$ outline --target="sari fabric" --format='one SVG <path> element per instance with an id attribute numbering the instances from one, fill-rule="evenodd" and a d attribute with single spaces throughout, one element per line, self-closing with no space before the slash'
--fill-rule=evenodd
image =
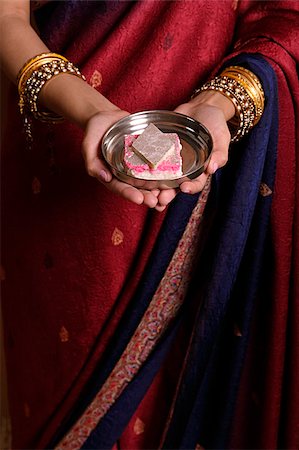
<path id="1" fill-rule="evenodd" d="M 171 296 L 183 284 L 172 266 L 184 238 L 197 210 L 198 246 L 187 273 L 180 266 L 189 287 L 183 293 L 181 304 L 156 344 L 126 387 L 105 412 L 97 427 L 92 426 L 77 443 L 65 448 L 111 448 L 118 439 L 122 448 L 148 448 L 155 420 L 142 430 L 141 415 L 152 407 L 151 393 L 154 386 L 160 385 L 159 395 L 170 392 L 164 413 L 155 411 L 156 422 L 162 422 L 152 447 L 194 448 L 197 444 L 209 447 L 256 448 L 296 448 L 298 411 L 295 386 L 298 373 L 298 335 L 295 327 L 298 292 L 298 210 L 296 206 L 295 133 L 298 116 L 298 83 L 295 67 L 298 56 L 297 34 L 298 8 L 294 2 L 247 2 L 165 1 L 118 2 L 69 1 L 49 3 L 37 11 L 36 17 L 42 36 L 52 50 L 62 53 L 79 66 L 90 84 L 120 107 L 132 112 L 148 109 L 172 109 L 189 98 L 193 90 L 230 59 L 240 53 L 255 54 L 254 58 L 240 60 L 242 64 L 252 64 L 264 81 L 269 100 L 267 114 L 251 135 L 231 151 L 232 162 L 213 179 L 209 197 L 179 195 L 166 213 L 161 214 L 130 204 L 112 194 L 85 173 L 80 153 L 81 131 L 66 123 L 53 128 L 35 124 L 35 144 L 29 152 L 25 147 L 15 88 L 11 92 L 9 123 L 4 131 L 3 162 L 3 309 L 14 448 L 47 448 L 62 445 L 110 376 L 163 283 L 163 276 L 171 272 Z M 234 230 L 231 236 L 237 236 L 241 226 L 243 237 L 237 248 L 222 233 Z M 173 369 L 174 383 L 162 377 L 167 364 Z M 275 107 L 276 82 L 270 64 L 276 73 L 278 89 L 279 125 Z M 171 356 L 171 350 L 178 348 L 183 372 Z M 258 336 L 264 336 L 264 353 L 259 351 Z M 247 171 L 246 189 L 238 175 Z M 241 214 L 247 213 L 234 224 L 235 211 Z M 271 226 L 267 225 L 272 197 Z M 266 289 L 259 289 L 263 279 L 267 279 Z M 216 404 L 221 406 L 219 413 L 214 415 Z M 235 360 L 231 357 L 234 347 L 237 353 Z M 222 278 L 227 278 L 223 294 Z M 276 175 L 274 180 L 276 149 L 277 153 Z M 251 149 L 257 160 L 251 159 Z M 255 175 L 249 178 L 251 168 Z"/>

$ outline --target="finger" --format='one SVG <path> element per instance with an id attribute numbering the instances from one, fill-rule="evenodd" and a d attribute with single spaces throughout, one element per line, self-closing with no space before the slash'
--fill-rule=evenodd
<path id="1" fill-rule="evenodd" d="M 103 181 L 110 182 L 113 176 L 101 156 L 101 152 L 99 150 L 99 145 L 103 135 L 110 126 L 118 120 L 128 114 L 126 111 L 116 110 L 118 111 L 111 111 L 101 115 L 101 117 L 97 115 L 91 118 L 87 126 L 84 138 L 82 142 L 82 154 L 84 159 L 87 172 L 92 176 L 99 178 Z"/>
<path id="2" fill-rule="evenodd" d="M 86 169 L 89 175 L 96 178 L 105 185 L 108 189 L 117 194 L 136 204 L 142 204 L 144 200 L 143 194 L 137 189 L 133 187 L 114 178 L 103 161 L 97 157 L 92 158 L 88 152 L 85 161 Z"/>
<path id="3" fill-rule="evenodd" d="M 115 178 L 112 178 L 112 180 L 104 185 L 113 192 L 134 203 L 140 205 L 145 202 L 144 201 L 144 196 L 142 192 L 134 187 L 120 181 Z"/>
<path id="4" fill-rule="evenodd" d="M 187 181 L 182 183 L 180 186 L 180 188 L 182 192 L 190 194 L 194 194 L 202 191 L 204 187 L 208 177 L 208 174 L 204 173 L 197 178 L 191 181 Z"/>
<path id="5" fill-rule="evenodd" d="M 93 158 L 87 157 L 85 160 L 85 164 L 87 173 L 91 176 L 97 178 L 99 181 L 107 183 L 112 181 L 112 175 L 107 166 L 102 160 L 97 157 Z"/>
<path id="6" fill-rule="evenodd" d="M 101 182 L 104 183 L 107 188 L 118 195 L 120 195 L 124 198 L 130 201 L 139 205 L 144 202 L 144 197 L 142 193 L 137 189 L 125 183 L 121 182 L 112 176 L 112 175 L 104 161 L 98 158 L 97 154 L 98 152 L 98 146 L 97 141 L 91 139 L 89 134 L 88 138 L 83 141 L 82 147 L 82 151 L 85 161 L 86 169 L 89 175 L 96 178 Z"/>
<path id="7" fill-rule="evenodd" d="M 158 199 L 156 195 L 150 191 L 144 190 L 139 191 L 143 194 L 143 203 L 150 208 L 154 208 L 158 203 Z"/>
<path id="8" fill-rule="evenodd" d="M 213 131 L 213 148 L 210 159 L 206 171 L 209 175 L 215 173 L 218 168 L 223 167 L 227 163 L 228 159 L 228 155 L 230 140 L 230 134 L 227 128 L 221 128 Z"/>
<path id="9" fill-rule="evenodd" d="M 154 209 L 159 212 L 163 212 L 166 208 L 166 206 L 164 206 L 157 204 L 157 205 Z"/>
<path id="10" fill-rule="evenodd" d="M 161 189 L 152 189 L 151 191 L 153 195 L 156 195 L 154 196 L 158 197 L 161 191 L 159 190 Z"/>
<path id="11" fill-rule="evenodd" d="M 82 145 L 82 153 L 85 163 L 86 171 L 90 176 L 98 178 L 100 181 L 109 182 L 112 180 L 112 175 L 107 166 L 103 160 L 99 159 L 98 154 L 98 145 L 99 147 L 98 137 L 96 137 L 92 134 L 88 134 L 83 140 Z"/>
<path id="12" fill-rule="evenodd" d="M 228 159 L 228 147 L 221 147 L 222 148 L 213 150 L 210 160 L 206 169 L 206 173 L 210 174 L 214 174 L 218 169 L 222 167 L 227 163 Z"/>
<path id="13" fill-rule="evenodd" d="M 172 189 L 164 189 L 166 190 L 162 190 L 158 198 L 159 204 L 161 206 L 166 206 L 174 199 L 177 194 L 178 190 Z"/>

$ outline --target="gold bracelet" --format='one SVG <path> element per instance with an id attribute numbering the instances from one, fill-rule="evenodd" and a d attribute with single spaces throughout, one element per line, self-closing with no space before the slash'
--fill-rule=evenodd
<path id="1" fill-rule="evenodd" d="M 50 52 L 48 53 L 43 53 L 36 56 L 28 60 L 20 70 L 17 76 L 17 82 L 18 90 L 19 94 L 23 91 L 24 85 L 29 77 L 32 73 L 32 72 L 42 65 L 43 63 L 52 61 L 54 59 L 61 59 L 65 61 L 68 59 L 63 56 L 56 53 L 52 53 Z"/>
<path id="2" fill-rule="evenodd" d="M 235 66 L 230 66 L 222 71 L 220 76 L 216 77 L 204 85 L 199 89 L 195 91 L 194 96 L 198 95 L 202 91 L 213 90 L 217 91 L 231 100 L 235 108 L 235 114 L 233 118 L 228 121 L 228 126 L 232 135 L 231 142 L 238 142 L 253 126 L 257 124 L 263 114 L 265 97 L 263 89 L 261 84 L 257 77 L 250 71 L 241 67 Z"/>
<path id="3" fill-rule="evenodd" d="M 220 76 L 226 76 L 234 79 L 240 83 L 244 87 L 254 103 L 255 109 L 255 118 L 254 125 L 256 125 L 260 119 L 263 113 L 264 109 L 265 98 L 263 89 L 261 84 L 259 80 L 254 73 L 242 67 L 236 66 L 231 66 L 223 70 Z"/>
<path id="4" fill-rule="evenodd" d="M 24 107 L 37 119 L 43 121 L 52 121 L 56 122 L 62 120 L 63 118 L 49 111 L 40 111 L 38 104 L 38 98 L 41 90 L 48 81 L 54 77 L 62 73 L 71 74 L 81 78 L 85 80 L 85 77 L 80 72 L 78 68 L 74 66 L 71 62 L 62 60 L 54 60 L 45 63 L 36 70 L 34 70 L 31 76 L 27 80 L 23 92 L 20 96 L 20 107 L 21 113 Z"/>

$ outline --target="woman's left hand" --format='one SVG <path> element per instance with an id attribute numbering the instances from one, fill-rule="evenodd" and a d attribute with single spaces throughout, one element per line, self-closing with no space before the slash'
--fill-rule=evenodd
<path id="1" fill-rule="evenodd" d="M 225 165 L 228 159 L 228 150 L 231 138 L 229 130 L 227 126 L 227 120 L 234 116 L 235 110 L 233 103 L 220 93 L 213 91 L 206 91 L 201 93 L 188 102 L 181 105 L 175 109 L 175 111 L 184 114 L 193 118 L 204 125 L 209 131 L 212 137 L 213 143 L 213 147 L 209 163 L 205 171 L 196 179 L 184 182 L 180 186 L 180 191 L 187 193 L 194 194 L 199 192 L 203 189 L 209 175 L 215 173 L 217 169 Z M 174 189 L 161 191 L 158 198 L 160 205 L 166 205 L 175 197 L 176 193 Z"/>

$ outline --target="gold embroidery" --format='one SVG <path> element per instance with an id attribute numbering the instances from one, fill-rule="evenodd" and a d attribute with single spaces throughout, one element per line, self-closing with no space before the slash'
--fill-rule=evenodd
<path id="1" fill-rule="evenodd" d="M 96 70 L 95 70 L 92 75 L 90 79 L 90 85 L 94 88 L 96 88 L 100 86 L 102 82 L 102 76 L 100 72 Z"/>
<path id="2" fill-rule="evenodd" d="M 261 184 L 259 189 L 259 193 L 264 197 L 268 196 L 272 194 L 272 190 L 266 185 L 268 184 L 262 183 Z"/>
<path id="3" fill-rule="evenodd" d="M 4 268 L 1 264 L 0 267 L 0 281 L 4 281 L 6 278 L 6 273 Z"/>
<path id="4" fill-rule="evenodd" d="M 31 413 L 30 411 L 30 407 L 29 407 L 28 403 L 24 403 L 24 414 L 26 418 L 29 418 Z"/>
<path id="5" fill-rule="evenodd" d="M 41 190 L 41 184 L 38 178 L 36 177 L 35 176 L 32 182 L 32 190 L 33 194 L 39 194 Z"/>
<path id="6" fill-rule="evenodd" d="M 112 241 L 113 245 L 117 246 L 121 244 L 122 244 L 123 240 L 124 240 L 124 236 L 123 232 L 116 227 L 113 232 L 112 237 Z"/>
<path id="7" fill-rule="evenodd" d="M 141 419 L 137 418 L 134 424 L 133 430 L 136 435 L 140 435 L 140 434 L 144 433 L 145 428 L 145 424 L 144 423 Z"/>
<path id="8" fill-rule="evenodd" d="M 61 342 L 68 342 L 69 340 L 69 333 L 67 329 L 63 326 L 62 326 L 59 333 L 60 338 Z"/>

